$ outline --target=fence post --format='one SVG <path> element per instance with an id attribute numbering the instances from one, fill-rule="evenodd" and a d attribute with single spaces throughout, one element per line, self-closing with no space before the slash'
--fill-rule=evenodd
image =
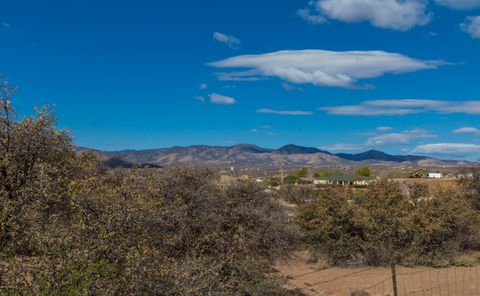
<path id="1" fill-rule="evenodd" d="M 393 290 L 394 296 L 398 296 L 397 278 L 396 269 L 395 264 L 391 264 L 391 270 L 392 278 Z"/>

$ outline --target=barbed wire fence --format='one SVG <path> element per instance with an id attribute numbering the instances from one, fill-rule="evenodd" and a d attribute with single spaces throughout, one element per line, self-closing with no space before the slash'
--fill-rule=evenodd
<path id="1" fill-rule="evenodd" d="M 480 267 L 468 267 L 428 268 L 411 272 L 404 272 L 397 273 L 395 265 L 391 266 L 391 275 L 373 285 L 365 287 L 351 287 L 354 288 L 359 288 L 367 293 L 371 296 L 424 296 L 471 296 L 480 295 Z M 317 286 L 337 281 L 371 271 L 376 268 L 372 267 L 348 273 L 336 278 L 310 283 L 309 287 Z M 326 270 L 319 270 L 306 273 L 295 276 L 296 279 Z"/>
<path id="2" fill-rule="evenodd" d="M 452 267 L 448 268 L 443 268 L 422 270 L 408 273 L 402 273 L 394 274 L 380 282 L 372 286 L 363 289 L 372 296 L 398 295 L 399 296 L 440 296 L 444 295 L 453 296 L 469 296 L 480 295 L 480 284 L 479 271 L 480 267 Z M 396 282 L 397 293 L 393 290 Z M 396 275 L 396 280 L 393 279 Z"/>

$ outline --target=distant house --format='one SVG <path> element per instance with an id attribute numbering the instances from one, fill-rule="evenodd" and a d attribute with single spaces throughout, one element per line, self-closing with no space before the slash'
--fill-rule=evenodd
<path id="1" fill-rule="evenodd" d="M 331 176 L 319 177 L 314 180 L 314 185 L 325 186 L 357 186 L 361 187 L 370 185 L 372 179 L 368 177 L 362 177 L 356 176 L 352 174 L 346 174 L 344 175 L 335 175 Z"/>
<path id="2" fill-rule="evenodd" d="M 471 173 L 467 173 L 465 174 L 458 174 L 458 179 L 473 179 L 474 177 L 475 176 Z"/>
<path id="3" fill-rule="evenodd" d="M 452 173 L 448 173 L 445 177 L 449 179 L 454 179 L 457 177 Z"/>
<path id="4" fill-rule="evenodd" d="M 443 178 L 443 174 L 438 172 L 436 173 L 430 173 L 428 174 L 428 178 L 433 179 L 441 179 Z"/>
<path id="5" fill-rule="evenodd" d="M 421 169 L 416 171 L 415 171 L 410 174 L 409 177 L 412 178 L 428 178 L 429 176 L 429 172 L 425 170 Z"/>
<path id="6" fill-rule="evenodd" d="M 241 181 L 250 181 L 251 179 L 251 177 L 247 175 L 242 175 L 237 178 Z"/>

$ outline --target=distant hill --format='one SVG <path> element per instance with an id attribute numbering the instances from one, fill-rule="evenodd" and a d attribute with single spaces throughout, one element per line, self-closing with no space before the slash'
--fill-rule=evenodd
<path id="1" fill-rule="evenodd" d="M 357 154 L 351 154 L 339 153 L 335 155 L 343 159 L 354 161 L 361 161 L 372 160 L 377 161 L 398 162 L 414 162 L 423 160 L 430 159 L 429 157 L 420 156 L 404 155 L 392 155 L 376 150 L 370 150 L 365 152 Z"/>
<path id="2" fill-rule="evenodd" d="M 233 164 L 238 167 L 260 167 L 265 168 L 291 167 L 350 166 L 364 164 L 377 164 L 402 163 L 421 166 L 448 166 L 464 164 L 464 162 L 440 160 L 423 156 L 403 155 L 392 155 L 376 150 L 372 150 L 357 154 L 351 154 L 341 153 L 335 154 L 312 147 L 305 147 L 291 144 L 275 149 L 264 148 L 249 144 L 241 144 L 227 147 L 202 145 L 190 146 L 178 146 L 166 148 L 143 150 L 129 150 L 108 152 L 93 150 L 109 167 L 127 167 L 140 166 L 161 167 L 178 164 L 201 165 L 227 167 Z M 89 149 L 79 147 L 79 151 Z"/>
<path id="3" fill-rule="evenodd" d="M 274 150 L 274 153 L 283 154 L 306 154 L 323 153 L 331 155 L 331 153 L 330 152 L 321 150 L 316 148 L 310 147 L 296 146 L 298 145 L 289 144 L 291 145 L 286 145 L 278 149 Z"/>

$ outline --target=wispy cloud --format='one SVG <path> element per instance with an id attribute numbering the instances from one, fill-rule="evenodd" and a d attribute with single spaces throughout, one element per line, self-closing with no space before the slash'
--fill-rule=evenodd
<path id="1" fill-rule="evenodd" d="M 409 130 L 397 133 L 390 133 L 374 136 L 370 138 L 365 142 L 365 146 L 370 147 L 390 145 L 405 145 L 410 143 L 413 139 L 428 138 L 433 138 L 437 136 L 423 129 L 412 129 L 414 130 Z"/>
<path id="2" fill-rule="evenodd" d="M 480 130 L 474 127 L 464 127 L 457 129 L 453 131 L 453 133 L 458 134 L 473 134 L 477 136 L 480 136 Z"/>
<path id="3" fill-rule="evenodd" d="M 423 144 L 416 147 L 412 152 L 420 154 L 434 155 L 454 157 L 467 157 L 476 155 L 480 154 L 480 145 L 473 144 L 457 143 L 434 143 L 432 144 Z"/>
<path id="4" fill-rule="evenodd" d="M 379 126 L 381 127 L 377 127 L 376 130 L 379 131 L 383 131 L 381 132 L 385 131 L 389 131 L 393 129 L 392 127 L 388 126 Z"/>
<path id="5" fill-rule="evenodd" d="M 460 113 L 480 115 L 480 101 L 450 101 L 428 100 L 422 100 L 403 99 L 399 100 L 381 100 L 365 101 L 357 105 L 351 105 L 327 107 L 322 107 L 318 110 L 326 111 L 328 114 L 337 115 L 360 116 L 402 115 L 413 114 L 427 112 L 433 112 L 445 114 L 452 113 Z"/>
<path id="6" fill-rule="evenodd" d="M 238 47 L 241 43 L 239 39 L 233 36 L 224 34 L 219 32 L 214 32 L 213 35 L 213 39 L 219 42 L 226 44 L 231 48 L 234 49 L 238 49 Z"/>
<path id="7" fill-rule="evenodd" d="M 208 88 L 208 85 L 206 83 L 202 83 L 199 85 L 199 89 L 202 90 L 204 90 Z"/>
<path id="8" fill-rule="evenodd" d="M 422 129 L 413 129 L 395 133 L 388 133 L 377 135 L 379 134 L 370 137 L 362 143 L 356 144 L 346 143 L 342 143 L 331 145 L 323 146 L 319 148 L 332 151 L 356 151 L 375 148 L 393 145 L 407 145 L 411 144 L 414 140 L 421 139 L 434 138 L 438 136 L 426 130 Z"/>
<path id="9" fill-rule="evenodd" d="M 236 103 L 236 101 L 234 98 L 219 94 L 213 93 L 211 94 L 209 94 L 210 102 L 214 104 L 220 104 L 227 105 L 231 105 Z"/>
<path id="10" fill-rule="evenodd" d="M 271 129 L 272 127 L 268 125 L 264 125 L 256 128 L 250 129 L 251 133 L 264 135 L 271 136 L 277 135 L 276 133 L 271 131 Z"/>
<path id="11" fill-rule="evenodd" d="M 305 20 L 311 23 L 319 23 L 323 21 L 327 18 L 349 23 L 368 22 L 375 27 L 403 31 L 409 30 L 416 26 L 424 25 L 430 22 L 432 14 L 427 12 L 427 1 L 423 0 L 311 0 L 307 8 L 300 10 L 299 13 Z M 313 14 L 310 9 L 315 11 Z"/>
<path id="12" fill-rule="evenodd" d="M 203 103 L 205 102 L 205 97 L 203 96 L 198 96 L 194 97 L 194 99 L 199 101 Z"/>
<path id="13" fill-rule="evenodd" d="M 252 70 L 247 71 L 225 72 L 214 73 L 216 74 L 218 80 L 223 81 L 254 81 L 265 80 L 265 78 L 260 76 L 257 75 L 259 75 L 258 71 Z"/>
<path id="14" fill-rule="evenodd" d="M 17 31 L 17 32 L 21 31 L 20 27 L 18 27 L 13 24 L 6 22 L 0 22 L 0 29 L 3 29 L 3 31 Z"/>
<path id="15" fill-rule="evenodd" d="M 290 83 L 349 88 L 368 87 L 364 85 L 360 86 L 356 84 L 358 80 L 379 77 L 389 73 L 396 74 L 436 68 L 445 63 L 441 61 L 420 60 L 399 54 L 380 51 L 345 51 L 307 50 L 288 50 L 264 54 L 235 56 L 227 59 L 210 63 L 209 65 L 218 68 L 247 68 L 247 71 L 225 73 L 218 79 L 231 80 L 256 80 L 263 77 L 276 77 Z"/>
<path id="16" fill-rule="evenodd" d="M 297 11 L 297 14 L 305 21 L 311 24 L 321 24 L 326 22 L 327 21 L 326 18 L 320 15 L 313 13 L 312 12 L 310 8 L 306 7 Z"/>
<path id="17" fill-rule="evenodd" d="M 304 89 L 300 87 L 296 86 L 286 82 L 282 82 L 282 84 L 281 84 L 283 89 L 287 91 L 303 91 Z"/>
<path id="18" fill-rule="evenodd" d="M 480 7 L 480 0 L 436 0 L 437 3 L 444 6 L 455 9 L 470 9 L 478 7 Z"/>
<path id="19" fill-rule="evenodd" d="M 306 116 L 313 115 L 313 112 L 305 111 L 299 111 L 281 110 L 263 109 L 259 109 L 255 112 L 259 113 L 270 114 L 282 115 L 297 116 Z"/>
<path id="20" fill-rule="evenodd" d="M 469 34 L 470 34 L 471 37 L 475 39 L 479 39 L 480 37 L 480 16 L 471 16 L 466 19 L 465 22 L 460 25 L 461 29 L 465 32 Z"/>
<path id="21" fill-rule="evenodd" d="M 364 144 L 359 144 L 337 143 L 339 144 L 326 145 L 318 147 L 319 149 L 328 151 L 333 152 L 341 152 L 354 151 L 358 151 L 362 150 L 366 148 Z"/>

